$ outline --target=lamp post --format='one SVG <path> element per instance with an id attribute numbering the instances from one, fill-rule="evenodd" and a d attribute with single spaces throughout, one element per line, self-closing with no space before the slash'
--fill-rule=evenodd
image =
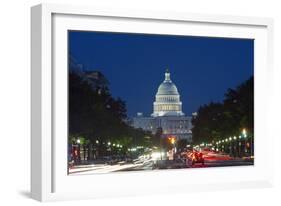
<path id="1" fill-rule="evenodd" d="M 247 137 L 247 132 L 245 128 L 242 130 L 242 135 L 244 138 L 244 151 L 246 156 L 247 154 L 248 151 L 247 150 L 247 139 L 246 141 Z"/>
<path id="2" fill-rule="evenodd" d="M 78 162 L 80 163 L 81 162 L 80 149 L 80 144 L 81 142 L 79 138 L 78 138 L 76 142 L 77 144 L 77 154 Z"/>
<path id="3" fill-rule="evenodd" d="M 97 159 L 99 155 L 100 151 L 100 145 L 99 144 L 100 142 L 97 138 L 95 142 L 96 143 L 95 150 L 94 158 Z"/>
<path id="4" fill-rule="evenodd" d="M 229 152 L 230 156 L 233 156 L 233 144 L 232 139 L 230 136 L 228 140 L 229 140 Z"/>
<path id="5" fill-rule="evenodd" d="M 242 157 L 241 152 L 241 137 L 242 139 L 241 135 L 239 135 L 238 140 L 238 156 L 241 158 Z"/>
<path id="6" fill-rule="evenodd" d="M 109 146 L 111 146 L 111 142 L 110 141 L 107 143 L 109 150 L 108 148 L 109 152 L 110 157 L 112 155 L 111 151 L 111 147 Z"/>
<path id="7" fill-rule="evenodd" d="M 172 156 L 174 156 L 176 152 L 176 148 L 175 143 L 176 145 L 176 141 L 175 137 L 169 137 L 169 140 L 172 145 L 173 145 L 174 155 Z M 161 155 L 161 150 L 160 153 Z M 174 159 L 174 158 L 173 157 L 173 159 Z"/>
<path id="8" fill-rule="evenodd" d="M 254 138 L 252 134 L 251 137 L 251 156 L 254 156 Z"/>

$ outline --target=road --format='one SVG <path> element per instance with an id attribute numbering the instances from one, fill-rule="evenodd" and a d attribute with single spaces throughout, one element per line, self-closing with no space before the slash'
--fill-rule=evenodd
<path id="1" fill-rule="evenodd" d="M 160 169 L 154 166 L 155 161 L 151 160 L 138 160 L 133 163 L 127 163 L 121 162 L 113 165 L 103 164 L 99 164 L 83 165 L 75 166 L 69 170 L 69 175 L 76 175 L 100 174 L 116 172 L 127 171 L 136 171 L 147 170 Z M 175 164 L 171 160 L 166 168 L 166 169 L 179 168 L 187 169 L 188 168 L 200 168 L 215 167 L 236 166 L 240 166 L 253 165 L 253 161 L 251 160 L 239 158 L 233 158 L 227 155 L 218 154 L 214 153 L 205 153 L 204 155 L 205 161 L 204 165 L 200 163 L 196 164 L 192 166 L 184 163 L 182 165 L 178 165 L 174 168 Z"/>
<path id="2" fill-rule="evenodd" d="M 103 164 L 82 165 L 78 166 L 74 166 L 73 168 L 69 169 L 69 175 L 91 174 L 101 174 L 114 172 L 121 171 L 140 170 L 141 167 L 143 171 L 147 165 L 143 163 L 131 164 L 133 163 L 129 163 L 127 164 L 117 164 L 113 165 Z M 152 168 L 153 167 L 150 167 L 150 171 Z"/>

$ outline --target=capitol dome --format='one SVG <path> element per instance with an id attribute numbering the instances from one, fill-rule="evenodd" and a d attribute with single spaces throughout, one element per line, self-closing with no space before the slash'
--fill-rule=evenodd
<path id="1" fill-rule="evenodd" d="M 170 80 L 170 77 L 166 77 L 163 83 L 162 82 L 158 88 L 158 91 L 156 95 L 179 95 L 177 88 L 174 83 Z M 165 75 L 170 75 L 170 73 L 165 73 Z"/>
<path id="2" fill-rule="evenodd" d="M 183 116 L 184 114 L 182 111 L 182 104 L 180 100 L 180 96 L 176 86 L 171 80 L 170 76 L 170 72 L 166 69 L 165 75 L 165 79 L 160 85 L 157 92 L 155 97 L 155 101 L 153 104 L 153 112 L 151 116 L 155 117 L 160 116 Z"/>

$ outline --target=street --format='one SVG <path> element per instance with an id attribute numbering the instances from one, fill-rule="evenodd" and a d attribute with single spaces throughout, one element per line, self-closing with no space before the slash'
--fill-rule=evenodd
<path id="1" fill-rule="evenodd" d="M 82 175 L 95 174 L 102 174 L 114 172 L 129 171 L 155 170 L 160 169 L 175 169 L 175 168 L 179 169 L 200 168 L 214 167 L 235 166 L 245 166 L 254 164 L 252 159 L 238 158 L 233 158 L 228 155 L 209 152 L 204 152 L 204 160 L 205 158 L 204 164 L 200 163 L 197 163 L 193 165 L 186 164 L 185 160 L 180 159 L 178 160 L 157 160 L 161 163 L 160 167 L 156 160 L 150 159 L 136 159 L 131 163 L 122 162 L 118 162 L 112 165 L 106 164 L 100 164 L 78 165 L 74 166 L 69 169 L 69 175 L 79 175 L 84 174 Z"/>

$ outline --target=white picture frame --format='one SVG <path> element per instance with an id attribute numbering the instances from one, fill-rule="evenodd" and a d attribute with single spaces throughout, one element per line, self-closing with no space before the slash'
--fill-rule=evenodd
<path id="1" fill-rule="evenodd" d="M 271 104 L 271 98 L 273 71 L 273 20 L 268 18 L 209 15 L 167 12 L 163 13 L 148 11 L 137 11 L 116 9 L 50 4 L 42 4 L 31 8 L 31 51 L 32 78 L 31 92 L 32 96 L 31 103 L 32 112 L 31 117 L 31 197 L 37 200 L 44 201 L 78 199 L 120 196 L 165 193 L 178 193 L 194 191 L 205 191 L 251 187 L 268 187 L 273 185 L 273 144 L 274 138 L 269 125 L 268 120 Z M 64 104 L 67 100 L 66 85 L 67 78 L 66 73 L 67 61 L 66 57 L 67 45 L 66 33 L 67 29 L 92 30 L 93 27 L 105 31 L 125 31 L 141 33 L 165 33 L 220 37 L 255 38 L 255 159 L 255 165 L 250 167 L 209 168 L 200 170 L 194 169 L 187 172 L 183 170 L 121 173 L 94 175 L 68 176 L 66 172 L 66 161 L 67 155 L 66 151 L 67 139 L 55 137 L 65 135 L 67 110 Z M 173 179 L 173 181 L 161 181 L 164 179 Z"/>

